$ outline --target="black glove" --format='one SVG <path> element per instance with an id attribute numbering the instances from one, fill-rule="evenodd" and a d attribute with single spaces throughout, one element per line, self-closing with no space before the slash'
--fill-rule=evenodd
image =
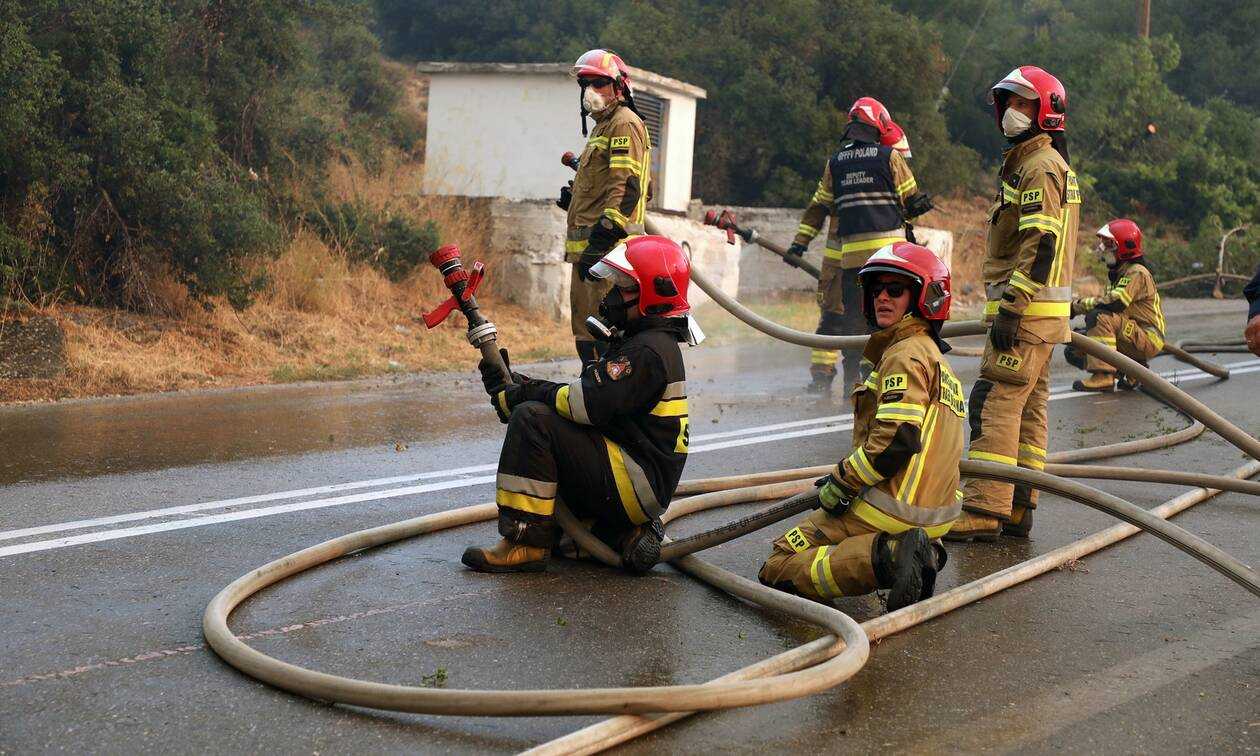
<path id="1" fill-rule="evenodd" d="M 1014 348 L 1017 342 L 1017 336 L 1021 315 L 1004 307 L 1000 307 L 990 330 L 990 339 L 995 349 L 1000 352 L 1009 352 Z"/>
<path id="2" fill-rule="evenodd" d="M 588 242 L 588 246 L 583 252 L 576 264 L 579 277 L 581 281 L 590 281 L 593 277 L 589 275 L 590 269 L 601 259 L 623 238 L 627 235 L 620 225 L 604 215 L 593 227 Z"/>
<path id="3" fill-rule="evenodd" d="M 846 486 L 831 473 L 815 481 L 815 486 L 819 488 L 819 497 L 820 505 L 826 510 L 836 515 L 841 515 L 846 511 L 851 501 L 856 494 Z"/>
<path id="4" fill-rule="evenodd" d="M 485 390 L 492 398 L 502 389 L 508 385 L 505 381 L 502 374 L 495 363 L 488 359 L 483 357 L 478 366 Z M 507 350 L 500 348 L 500 354 L 504 364 L 508 369 L 510 375 L 510 363 Z"/>
<path id="5" fill-rule="evenodd" d="M 905 214 L 908 219 L 917 217 L 928 212 L 935 208 L 929 195 L 922 193 L 918 193 L 910 198 L 906 205 Z"/>
<path id="6" fill-rule="evenodd" d="M 807 250 L 807 245 L 796 243 L 792 243 L 786 251 L 786 256 L 793 256 L 799 258 L 803 256 Z"/>
<path id="7" fill-rule="evenodd" d="M 556 205 L 563 210 L 568 211 L 572 198 L 572 189 L 571 189 L 573 182 L 569 181 L 567 185 L 561 187 L 559 199 L 556 200 Z"/>

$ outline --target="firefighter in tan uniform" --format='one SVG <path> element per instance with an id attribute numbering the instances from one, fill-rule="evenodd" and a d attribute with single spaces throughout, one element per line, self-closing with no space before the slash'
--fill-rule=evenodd
<path id="1" fill-rule="evenodd" d="M 886 108 L 874 98 L 862 97 L 853 104 L 840 151 L 828 160 L 818 185 L 803 215 L 788 254 L 802 256 L 829 216 L 830 222 L 817 294 L 821 315 L 816 333 L 827 335 L 850 335 L 868 331 L 861 311 L 861 295 L 857 282 L 857 272 L 872 252 L 896 241 L 906 240 L 906 221 L 931 209 L 929 196 L 919 192 L 916 181 L 906 161 L 909 149 L 901 129 L 893 122 Z M 827 393 L 836 375 L 837 351 L 816 349 L 811 352 L 811 391 Z M 859 351 L 844 354 L 843 365 L 846 392 L 859 380 Z"/>
<path id="2" fill-rule="evenodd" d="M 931 542 L 946 533 L 960 513 L 958 460 L 962 451 L 965 402 L 962 387 L 941 352 L 949 348 L 939 338 L 940 325 L 949 317 L 950 271 L 928 249 L 903 240 L 877 251 L 857 273 L 863 290 L 863 310 L 874 331 L 862 355 L 874 368 L 852 392 L 854 407 L 853 451 L 820 483 L 820 508 L 778 539 L 758 575 L 763 584 L 818 600 L 865 594 L 880 588 L 889 589 L 888 610 L 895 610 L 932 595 L 937 571 L 944 563 L 945 551 Z"/>
<path id="3" fill-rule="evenodd" d="M 1071 316 L 1084 315 L 1086 320 L 1085 334 L 1144 365 L 1164 348 L 1166 327 L 1161 301 L 1154 278 L 1144 260 L 1141 230 L 1132 220 L 1116 218 L 1097 231 L 1099 242 L 1096 251 L 1107 266 L 1110 288 L 1100 297 L 1089 297 L 1073 300 Z M 1079 391 L 1111 392 L 1117 385 L 1116 368 L 1096 357 L 1085 355 L 1070 345 L 1065 350 L 1065 357 L 1070 364 L 1090 372 L 1089 379 L 1074 381 L 1073 388 Z M 1122 377 L 1118 382 L 1119 387 L 1131 390 L 1137 386 Z"/>
<path id="4" fill-rule="evenodd" d="M 570 289 L 571 323 L 579 357 L 588 365 L 598 357 L 599 345 L 584 323 L 595 314 L 610 285 L 589 275 L 590 268 L 626 236 L 643 234 L 646 203 L 649 197 L 650 173 L 650 141 L 645 124 L 635 108 L 628 69 L 618 55 L 597 48 L 582 55 L 570 71 L 580 84 L 583 132 L 586 136 L 586 115 L 595 120 L 570 187 L 563 187 L 557 205 L 568 212 L 564 260 L 573 264 Z"/>
<path id="5" fill-rule="evenodd" d="M 1014 69 L 992 89 L 996 119 L 1010 142 L 1000 171 L 998 192 L 991 214 L 983 273 L 988 295 L 985 314 L 991 325 L 981 365 L 981 374 L 969 397 L 970 444 L 967 458 L 1039 470 L 1044 468 L 1048 442 L 1047 412 L 1049 360 L 1055 344 L 1069 341 L 1070 294 L 1081 198 L 1076 176 L 1069 167 L 1063 129 L 1066 107 L 1066 91 L 1057 79 L 1034 65 Z M 1027 538 L 1037 500 L 1036 490 L 997 481 L 968 479 L 964 488 L 963 514 L 945 540 L 995 540 L 1000 533 Z"/>

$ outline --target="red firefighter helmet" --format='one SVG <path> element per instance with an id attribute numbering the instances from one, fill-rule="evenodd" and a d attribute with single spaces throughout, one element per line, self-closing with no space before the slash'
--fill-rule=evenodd
<path id="1" fill-rule="evenodd" d="M 944 321 L 948 319 L 951 299 L 951 276 L 948 268 L 935 254 L 925 247 L 909 242 L 895 242 L 876 251 L 858 272 L 859 282 L 865 288 L 872 277 L 879 273 L 892 273 L 909 277 L 915 282 L 917 289 L 917 300 L 912 301 L 918 315 L 930 321 Z M 863 310 L 868 319 L 873 319 L 873 309 L 868 289 L 863 296 Z"/>
<path id="2" fill-rule="evenodd" d="M 617 90 L 623 90 L 628 94 L 632 92 L 628 67 L 618 54 L 602 49 L 592 49 L 582 54 L 571 68 L 570 73 L 574 78 L 581 77 L 605 77 L 613 80 Z"/>
<path id="3" fill-rule="evenodd" d="M 1064 131 L 1067 105 L 1067 95 L 1062 83 L 1055 77 L 1037 66 L 1021 66 L 1013 70 L 991 88 L 991 98 L 996 119 L 1000 128 L 1004 109 L 1005 98 L 998 96 L 1000 91 L 1013 92 L 1027 99 L 1035 99 L 1039 101 L 1037 113 L 1034 124 L 1044 131 Z"/>
<path id="4" fill-rule="evenodd" d="M 1111 220 L 1097 231 L 1096 235 L 1106 243 L 1111 242 L 1108 246 L 1114 246 L 1115 254 L 1117 261 L 1126 261 L 1135 259 L 1143 256 L 1142 233 L 1136 223 L 1131 220 L 1122 218 Z"/>
<path id="5" fill-rule="evenodd" d="M 881 134 L 881 144 L 892 148 L 901 154 L 903 158 L 908 159 L 912 158 L 910 146 L 904 132 L 898 124 L 892 123 L 889 129 L 885 132 Z"/>
<path id="6" fill-rule="evenodd" d="M 633 237 L 616 246 L 589 270 L 592 276 L 609 279 L 619 286 L 626 287 L 637 285 L 639 292 L 638 310 L 641 314 L 657 316 L 683 316 L 691 310 L 687 298 L 690 275 L 690 262 L 678 243 L 664 237 L 650 235 Z"/>

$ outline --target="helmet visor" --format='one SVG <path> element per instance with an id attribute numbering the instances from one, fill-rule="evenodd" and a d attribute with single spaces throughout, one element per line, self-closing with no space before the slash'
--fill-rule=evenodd
<path id="1" fill-rule="evenodd" d="M 1002 90 L 1015 93 L 1026 99 L 1033 100 L 1039 99 L 1039 95 L 1035 90 L 1028 86 L 1019 82 L 1008 79 L 1005 79 L 995 84 L 990 93 L 990 103 L 994 99 L 998 90 Z"/>
<path id="2" fill-rule="evenodd" d="M 601 280 L 609 280 L 618 287 L 629 289 L 638 287 L 638 281 L 632 274 L 633 268 L 627 258 L 627 246 L 622 242 L 615 247 L 590 269 L 590 275 Z"/>

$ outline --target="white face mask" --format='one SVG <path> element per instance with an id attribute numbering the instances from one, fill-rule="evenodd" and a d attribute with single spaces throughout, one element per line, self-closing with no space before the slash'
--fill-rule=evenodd
<path id="1" fill-rule="evenodd" d="M 583 92 L 583 104 L 589 113 L 597 113 L 605 109 L 608 104 L 607 99 L 592 87 L 587 87 Z"/>
<path id="2" fill-rule="evenodd" d="M 1031 127 L 1032 123 L 1031 119 L 1023 113 L 1012 107 L 1008 107 L 1004 113 L 1001 122 L 1001 127 L 1004 135 L 1009 138 L 1013 138 L 1018 136 L 1026 131 Z"/>

